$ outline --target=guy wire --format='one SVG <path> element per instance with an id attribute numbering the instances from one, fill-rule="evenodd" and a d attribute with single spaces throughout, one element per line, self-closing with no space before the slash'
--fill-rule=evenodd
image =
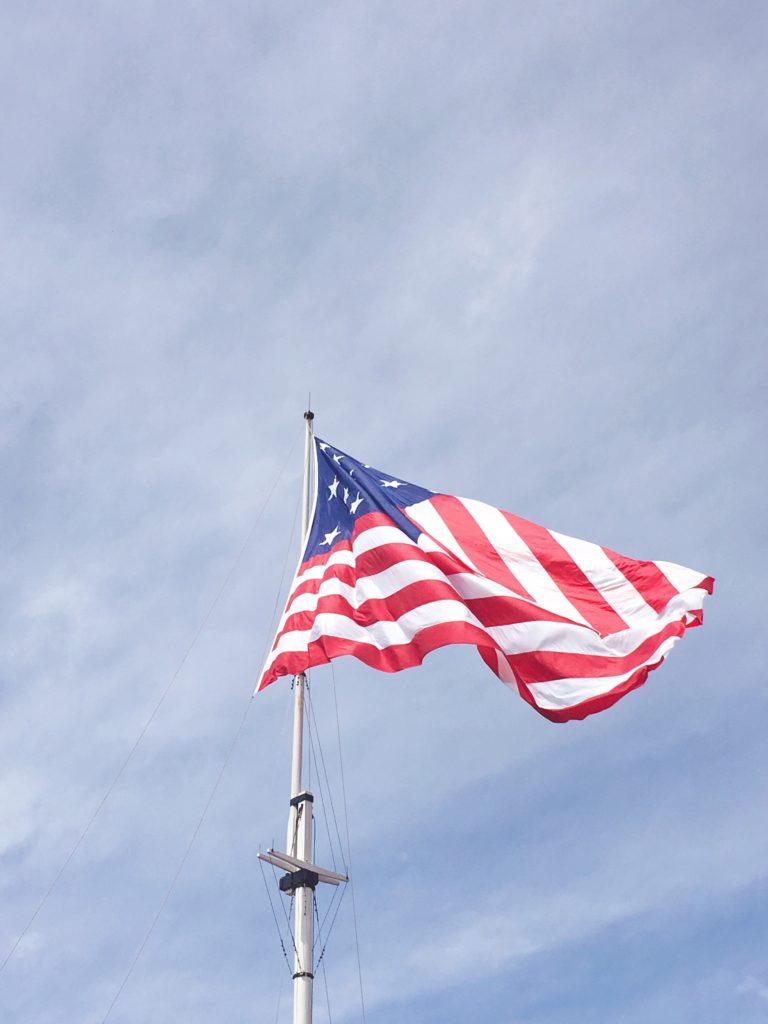
<path id="1" fill-rule="evenodd" d="M 142 727 L 137 737 L 57 873 L 0 965 L 1 976 L 22 941 L 34 923 L 88 834 L 134 756 L 139 746 L 169 693 L 173 687 L 231 579 L 256 530 L 258 524 L 290 461 L 296 444 L 294 440 L 280 470 L 243 542 L 177 667 Z"/>

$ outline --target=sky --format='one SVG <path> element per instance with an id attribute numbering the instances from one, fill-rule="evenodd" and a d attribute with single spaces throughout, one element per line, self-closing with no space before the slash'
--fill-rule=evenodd
<path id="1" fill-rule="evenodd" d="M 257 851 L 284 842 L 289 784 L 291 691 L 288 679 L 250 699 L 296 559 L 304 413 L 310 392 L 317 434 L 360 459 L 432 490 L 469 496 L 635 557 L 679 562 L 717 578 L 702 628 L 691 631 L 644 687 L 584 723 L 550 724 L 501 684 L 469 647 L 438 650 L 419 668 L 387 676 L 346 658 L 312 673 L 310 687 L 337 817 L 347 805 L 352 876 L 324 957 L 330 1004 L 318 973 L 316 1022 L 463 1024 L 468 1018 L 506 1024 L 756 1024 L 768 1018 L 768 852 L 765 649 L 760 600 L 766 545 L 765 173 L 768 9 L 758 2 L 377 2 L 7 2 L 0 13 L 0 321 L 0 960 L 19 942 L 0 976 L 0 1018 L 13 1024 L 186 1024 L 290 1021 L 289 976 Z"/>

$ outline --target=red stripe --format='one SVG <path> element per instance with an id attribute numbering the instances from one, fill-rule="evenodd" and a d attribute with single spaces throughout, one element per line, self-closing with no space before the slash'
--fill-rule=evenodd
<path id="1" fill-rule="evenodd" d="M 287 632 L 309 630 L 318 614 L 337 614 L 365 628 L 381 622 L 394 622 L 404 615 L 429 603 L 440 600 L 451 600 L 468 609 L 485 629 L 496 626 L 546 620 L 546 613 L 538 608 L 532 617 L 530 606 L 518 598 L 481 599 L 463 602 L 448 583 L 427 581 L 409 584 L 391 598 L 366 600 L 356 609 L 343 597 L 334 594 L 321 598 L 316 609 L 297 613 L 290 616 L 275 643 Z M 625 674 L 650 658 L 664 641 L 672 636 L 681 636 L 686 627 L 681 619 L 668 624 L 624 655 L 600 655 L 544 649 L 504 655 L 520 684 L 529 685 L 561 679 L 586 679 Z M 569 620 L 551 620 L 553 626 Z M 486 635 L 486 645 L 494 641 Z"/>
<path id="2" fill-rule="evenodd" d="M 353 565 L 346 563 L 333 564 L 329 566 L 323 576 L 304 581 L 289 595 L 284 614 L 288 612 L 297 597 L 304 594 L 317 594 L 327 580 L 337 579 L 351 586 L 355 586 L 358 580 L 408 562 L 432 562 L 431 556 L 411 543 L 389 543 L 366 551 L 357 556 Z M 440 567 L 443 572 L 446 567 Z"/>
<path id="3" fill-rule="evenodd" d="M 373 645 L 330 636 L 325 636 L 310 643 L 306 652 L 285 652 L 262 677 L 257 689 L 262 690 L 282 675 L 292 675 L 344 655 L 353 656 L 375 669 L 392 672 L 421 664 L 428 653 L 440 647 L 457 643 L 474 645 L 491 669 L 497 674 L 497 666 L 490 651 L 497 648 L 482 629 L 470 624 L 459 622 L 426 627 L 405 644 L 391 646 L 382 651 Z M 523 683 L 518 682 L 518 689 L 522 697 L 542 715 L 552 721 L 559 722 L 581 719 L 609 707 L 630 690 L 642 685 L 649 672 L 661 664 L 662 658 L 650 665 L 641 667 L 627 680 L 608 692 L 585 700 L 566 708 L 552 709 L 539 707 L 531 690 Z M 678 624 L 681 636 L 685 629 L 685 624 L 681 620 Z"/>
<path id="4" fill-rule="evenodd" d="M 394 542 L 378 546 L 358 554 L 355 559 L 355 566 L 358 579 L 379 574 L 404 563 L 414 562 L 427 563 L 431 561 L 428 554 L 412 544 L 407 542 L 401 543 Z"/>
<path id="5" fill-rule="evenodd" d="M 446 495 L 437 495 L 431 503 L 471 562 L 475 565 L 481 575 L 501 584 L 520 596 L 532 600 L 531 595 L 515 576 L 490 542 L 488 537 L 468 510 L 458 498 Z"/>
<path id="6" fill-rule="evenodd" d="M 317 593 L 326 580 L 339 579 L 353 587 L 358 579 L 374 575 L 407 562 L 421 562 L 430 561 L 429 556 L 419 548 L 410 543 L 392 543 L 382 545 L 364 552 L 356 556 L 353 564 L 346 563 L 335 563 L 328 566 L 323 576 L 317 577 L 302 581 L 289 596 L 286 606 L 287 611 L 296 597 L 303 594 Z"/>
<path id="7" fill-rule="evenodd" d="M 652 562 L 636 560 L 621 555 L 607 548 L 602 549 L 621 573 L 628 579 L 650 607 L 657 613 L 661 613 L 672 598 L 677 596 L 679 592 L 656 565 Z"/>
<path id="8" fill-rule="evenodd" d="M 531 622 L 549 622 L 554 625 L 564 624 L 578 629 L 580 624 L 575 624 L 572 619 L 568 619 L 529 601 L 510 595 L 499 595 L 477 598 L 463 598 L 457 595 L 457 599 L 466 604 L 486 627 L 500 627 Z M 588 630 L 587 626 L 579 627 Z"/>
<path id="9" fill-rule="evenodd" d="M 290 632 L 309 630 L 319 614 L 333 614 L 341 616 L 363 627 L 371 626 L 379 622 L 394 622 L 402 616 L 424 605 L 440 600 L 451 600 L 463 604 L 453 588 L 447 582 L 428 580 L 407 584 L 396 593 L 386 598 L 373 598 L 363 602 L 357 608 L 341 595 L 331 594 L 320 597 L 315 608 L 297 612 L 289 616 L 284 627 L 276 638 L 275 645 L 283 635 Z"/>
<path id="10" fill-rule="evenodd" d="M 323 576 L 317 577 L 302 581 L 288 597 L 285 611 L 287 611 L 298 596 L 318 592 L 324 581 L 332 579 L 338 579 L 349 584 L 354 585 L 356 578 L 355 566 L 344 563 L 337 563 L 328 566 Z"/>
<path id="11" fill-rule="evenodd" d="M 610 691 L 587 699 L 571 706 L 559 709 L 543 708 L 537 705 L 530 691 L 522 683 L 518 687 L 518 693 L 543 716 L 551 721 L 559 723 L 576 720 L 582 720 L 593 714 L 597 713 L 614 705 L 622 696 L 645 683 L 649 673 L 660 665 L 664 659 L 660 660 L 654 664 L 642 667 L 625 681 Z"/>
<path id="12" fill-rule="evenodd" d="M 427 562 L 448 578 L 456 573 L 468 571 L 466 567 L 452 556 L 442 551 L 425 551 L 407 540 L 402 543 L 387 543 L 363 552 L 355 557 L 354 564 L 336 563 L 329 565 L 323 575 L 303 581 L 289 594 L 284 613 L 288 613 L 297 596 L 317 593 L 328 579 L 337 579 L 353 587 L 359 579 L 371 576 L 407 562 Z M 309 560 L 301 566 L 298 575 L 302 574 L 307 567 L 314 567 L 328 561 L 330 554 Z M 339 542 L 335 549 L 351 550 L 349 541 Z"/>
<path id="13" fill-rule="evenodd" d="M 448 582 L 430 579 L 405 584 L 400 590 L 386 597 L 369 600 L 356 607 L 341 595 L 331 594 L 321 597 L 314 608 L 288 615 L 273 642 L 273 651 L 283 634 L 310 629 L 317 614 L 326 613 L 342 615 L 360 624 L 369 625 L 378 621 L 394 621 L 424 604 L 439 600 L 451 600 L 465 604 L 485 627 L 501 626 L 537 621 L 572 624 L 569 620 L 528 601 L 501 595 L 464 600 Z M 508 656 L 523 682 L 532 683 L 559 678 L 574 678 L 623 674 L 633 665 L 625 660 L 627 656 L 605 656 L 551 651 Z M 338 579 L 354 587 L 358 579 L 401 564 L 405 561 L 431 563 L 434 556 L 409 543 L 401 544 L 384 544 L 360 555 L 356 565 L 336 564 L 328 566 L 324 577 L 306 581 L 291 595 L 286 609 L 288 613 L 298 594 L 317 593 L 327 580 Z M 653 651 L 654 637 L 646 641 L 645 651 Z"/>
<path id="14" fill-rule="evenodd" d="M 437 550 L 426 550 L 410 540 L 405 534 L 400 531 L 403 538 L 403 545 L 411 552 L 409 557 L 416 558 L 420 556 L 429 561 L 447 576 L 460 572 L 471 571 L 458 557 L 446 551 L 442 546 Z M 385 526 L 397 528 L 391 519 L 382 513 L 369 513 L 356 522 L 353 538 L 356 542 L 367 530 L 381 526 Z M 361 560 L 370 553 L 376 551 L 385 551 L 395 546 L 396 542 L 392 541 L 357 556 L 356 565 L 362 565 Z M 423 533 L 419 524 L 413 523 L 417 528 Z M 370 574 L 361 571 L 358 575 Z M 394 558 L 390 564 L 394 564 Z M 381 566 L 385 568 L 390 566 Z"/>
<path id="15" fill-rule="evenodd" d="M 323 637 L 309 644 L 308 652 L 285 652 L 261 680 L 258 689 L 261 690 L 282 675 L 292 675 L 344 655 L 351 655 L 371 667 L 382 671 L 393 672 L 421 664 L 425 656 L 434 650 L 444 646 L 460 643 L 476 646 L 481 643 L 487 644 L 487 637 L 481 628 L 465 623 L 443 623 L 422 629 L 410 642 L 389 647 L 382 651 L 372 645 L 329 636 Z"/>
<path id="16" fill-rule="evenodd" d="M 587 679 L 623 675 L 650 659 L 660 645 L 671 636 L 682 636 L 686 627 L 681 619 L 669 623 L 653 635 L 642 641 L 636 648 L 624 655 L 596 655 L 572 652 L 540 651 L 505 655 L 519 682 L 525 685 L 562 679 Z"/>
<path id="17" fill-rule="evenodd" d="M 450 600 L 469 610 L 485 628 L 541 621 L 573 626 L 572 622 L 529 603 L 520 598 L 507 596 L 464 600 L 449 582 L 429 579 L 405 584 L 400 590 L 384 598 L 370 598 L 356 607 L 344 596 L 337 594 L 320 596 L 315 608 L 295 612 L 287 617 L 273 644 L 273 650 L 283 635 L 290 632 L 309 630 L 320 613 L 340 615 L 362 626 L 368 626 L 379 622 L 396 621 L 404 615 L 430 603 L 441 600 Z"/>
<path id="18" fill-rule="evenodd" d="M 361 577 L 383 571 L 404 560 L 422 560 L 429 561 L 447 576 L 468 571 L 466 566 L 455 557 L 442 549 L 438 551 L 426 551 L 410 540 L 402 531 L 398 531 L 403 539 L 401 545 L 392 540 L 355 556 L 356 576 Z M 382 513 L 368 513 L 357 520 L 351 540 L 340 540 L 327 552 L 313 556 L 300 564 L 296 573 L 296 578 L 301 577 L 307 570 L 327 563 L 332 555 L 339 551 L 353 551 L 353 543 L 369 530 L 379 527 L 397 528 L 391 519 Z M 329 577 L 330 569 L 325 575 L 301 582 L 289 596 L 288 603 L 300 593 L 316 592 L 322 579 Z M 343 570 L 355 572 L 347 562 L 332 567 L 333 574 L 343 578 Z"/>
<path id="19" fill-rule="evenodd" d="M 592 627 L 604 636 L 627 629 L 627 624 L 605 600 L 600 592 L 548 530 L 513 514 L 502 511 L 503 515 L 518 533 L 562 592 Z"/>
<path id="20" fill-rule="evenodd" d="M 321 611 L 332 611 L 358 621 L 372 601 L 357 609 L 341 596 L 331 595 L 321 598 L 314 608 L 290 614 L 290 609 L 299 595 L 317 594 L 328 580 L 339 580 L 354 588 L 358 580 L 407 562 L 414 563 L 424 562 L 446 575 L 445 581 L 436 581 L 430 577 L 422 582 L 425 586 L 450 585 L 450 576 L 458 572 L 472 572 L 458 560 L 439 551 L 424 551 L 410 543 L 390 543 L 367 551 L 358 556 L 354 566 L 344 563 L 328 565 L 324 576 L 304 581 L 289 596 L 284 613 L 286 617 L 272 644 L 274 649 L 282 635 L 293 630 L 309 629 L 315 616 Z M 486 626 L 506 625 L 533 620 L 570 623 L 568 619 L 542 608 L 531 600 L 523 600 L 511 595 L 497 595 L 467 600 L 461 597 L 451 586 L 438 597 L 425 590 L 422 600 L 416 599 L 412 583 L 406 583 L 401 590 L 379 600 L 378 605 L 383 611 L 372 619 L 366 612 L 366 621 L 393 620 L 423 603 L 448 597 L 466 604 Z"/>
<path id="21" fill-rule="evenodd" d="M 313 568 L 318 565 L 325 564 L 328 560 L 331 554 L 343 550 L 352 551 L 352 542 L 348 539 L 344 539 L 338 541 L 334 544 L 326 551 L 311 557 L 302 562 L 296 572 L 296 576 L 300 576 L 308 569 Z"/>

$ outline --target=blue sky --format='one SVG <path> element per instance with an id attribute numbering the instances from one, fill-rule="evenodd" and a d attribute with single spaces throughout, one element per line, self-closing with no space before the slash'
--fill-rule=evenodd
<path id="1" fill-rule="evenodd" d="M 0 572 L 0 951 L 4 958 L 72 849 L 169 682 L 175 680 L 119 782 L 0 978 L 0 1017 L 16 1024 L 101 1023 L 168 889 L 247 707 L 246 723 L 168 903 L 108 1019 L 114 1023 L 288 1021 L 287 977 L 255 853 L 284 834 L 288 783 L 290 689 L 280 682 L 248 704 L 298 545 L 293 530 L 301 472 L 302 413 L 311 390 L 319 434 L 356 457 L 429 488 L 473 497 L 637 557 L 673 560 L 716 576 L 703 627 L 688 635 L 644 688 L 589 721 L 556 727 L 509 693 L 468 648 L 437 651 L 420 670 L 380 676 L 351 661 L 336 664 L 367 1021 L 463 1024 L 468 1016 L 505 1024 L 764 1022 L 768 1008 L 764 634 L 759 602 L 765 570 L 765 124 L 765 5 L 681 2 L 248 4 L 74 3 L 6 3 L 0 16 L 0 223 L 4 239 L 0 277 L 0 509 L 4 555 Z M 326 954 L 334 1022 L 361 1020 L 349 896 Z M 317 669 L 311 687 L 335 778 L 333 678 Z"/>

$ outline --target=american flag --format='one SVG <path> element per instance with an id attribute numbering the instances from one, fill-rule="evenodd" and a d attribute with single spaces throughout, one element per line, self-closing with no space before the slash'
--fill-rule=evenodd
<path id="1" fill-rule="evenodd" d="M 554 721 L 578 720 L 607 707 L 644 682 L 650 670 L 657 668 L 688 627 L 701 624 L 704 595 L 712 592 L 713 578 L 670 562 L 633 560 L 609 549 L 550 530 L 479 501 L 433 492 L 366 465 L 319 439 L 314 437 L 314 505 L 306 544 L 257 690 L 282 676 L 296 674 L 348 654 L 374 668 L 392 672 L 418 665 L 431 650 L 450 644 L 472 644 L 492 671 L 544 716 Z"/>

